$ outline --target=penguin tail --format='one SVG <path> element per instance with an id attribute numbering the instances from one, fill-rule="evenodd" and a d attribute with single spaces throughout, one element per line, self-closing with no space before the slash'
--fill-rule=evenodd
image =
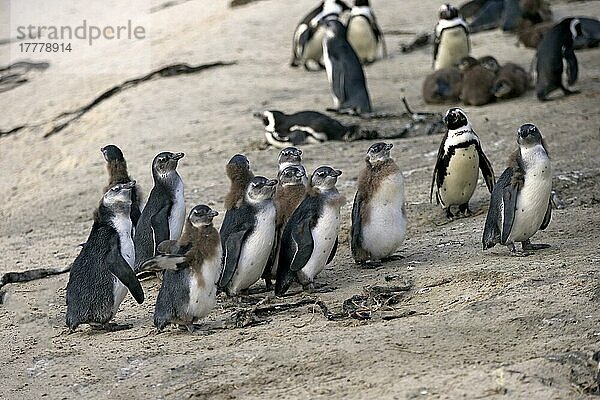
<path id="1" fill-rule="evenodd" d="M 144 272 L 160 272 L 166 270 L 173 270 L 173 271 L 182 269 L 187 265 L 183 262 L 185 261 L 185 256 L 167 255 L 159 255 L 143 263 L 140 268 L 136 271 L 137 273 Z"/>
<path id="2" fill-rule="evenodd" d="M 286 293 L 289 288 L 295 279 L 294 277 L 295 275 L 289 271 L 287 271 L 281 275 L 279 272 L 276 280 L 274 292 L 276 296 L 281 296 Z"/>

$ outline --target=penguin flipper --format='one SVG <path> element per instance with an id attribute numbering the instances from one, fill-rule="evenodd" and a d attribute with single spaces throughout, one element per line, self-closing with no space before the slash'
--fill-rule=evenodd
<path id="1" fill-rule="evenodd" d="M 296 251 L 290 263 L 290 271 L 296 272 L 302 269 L 310 259 L 314 248 L 314 242 L 311 231 L 312 226 L 312 218 L 306 218 L 292 230 L 292 240 L 296 247 Z"/>
<path id="2" fill-rule="evenodd" d="M 116 236 L 110 252 L 107 258 L 107 263 L 109 271 L 122 283 L 126 286 L 138 304 L 142 304 L 144 300 L 144 294 L 143 289 L 134 271 L 120 254 L 118 240 Z"/>
<path id="3" fill-rule="evenodd" d="M 193 244 L 189 243 L 182 245 L 181 246 L 177 240 L 163 240 L 157 247 L 158 253 L 172 255 L 182 255 L 189 251 Z"/>
<path id="4" fill-rule="evenodd" d="M 161 254 L 150 259 L 143 263 L 140 268 L 136 271 L 139 275 L 140 272 L 160 272 L 166 270 L 179 270 L 184 268 L 188 266 L 185 256 L 180 255 L 166 254 Z"/>
<path id="5" fill-rule="evenodd" d="M 501 242 L 503 214 L 502 208 L 503 200 L 502 195 L 505 187 L 510 184 L 512 176 L 512 170 L 508 167 L 499 178 L 492 192 L 484 229 L 482 241 L 484 250 L 488 249 Z"/>
<path id="6" fill-rule="evenodd" d="M 224 260 L 223 271 L 219 281 L 219 287 L 225 287 L 229 282 L 235 273 L 240 255 L 243 242 L 245 235 L 251 230 L 251 225 L 245 223 L 240 230 L 231 233 L 226 239 L 224 249 Z"/>
<path id="7" fill-rule="evenodd" d="M 574 51 L 571 47 L 563 50 L 563 56 L 566 62 L 567 82 L 570 86 L 577 80 L 578 76 L 578 64 L 576 56 Z"/>
<path id="8" fill-rule="evenodd" d="M 153 254 L 156 254 L 156 249 L 158 248 L 159 244 L 166 240 L 170 240 L 170 235 L 168 218 L 170 210 L 170 206 L 164 205 L 156 214 L 151 217 L 151 226 L 154 242 Z"/>
<path id="9" fill-rule="evenodd" d="M 432 200 L 435 183 L 441 183 L 443 179 L 443 176 L 438 176 L 438 174 L 441 170 L 438 168 L 440 164 L 443 160 L 444 154 L 444 145 L 448 137 L 448 133 L 447 131 L 440 144 L 438 151 L 437 158 L 432 177 L 430 192 L 430 204 Z M 439 197 L 436 195 L 437 204 L 439 204 Z"/>
<path id="10" fill-rule="evenodd" d="M 544 230 L 549 224 L 551 219 L 552 207 L 552 199 L 550 198 L 547 210 L 546 211 L 542 224 L 539 229 L 542 230 Z"/>
<path id="11" fill-rule="evenodd" d="M 361 195 L 360 197 L 358 190 L 354 198 L 352 211 L 351 238 L 351 251 L 354 259 L 356 260 L 358 253 L 362 247 L 361 239 L 362 225 L 360 214 L 361 209 L 363 200 Z"/>
<path id="12" fill-rule="evenodd" d="M 479 157 L 479 168 L 481 171 L 487 187 L 490 193 L 492 193 L 495 182 L 495 178 L 492 165 L 489 160 L 486 156 L 481 147 L 479 143 L 477 146 L 477 150 Z"/>
<path id="13" fill-rule="evenodd" d="M 503 207 L 503 222 L 501 239 L 501 243 L 504 244 L 506 243 L 511 232 L 514 220 L 516 208 L 517 201 L 518 189 L 517 185 L 511 184 L 505 187 L 502 193 Z"/>
<path id="14" fill-rule="evenodd" d="M 327 265 L 332 261 L 337 251 L 339 241 L 337 236 L 333 247 L 331 251 L 327 261 L 326 264 Z"/>

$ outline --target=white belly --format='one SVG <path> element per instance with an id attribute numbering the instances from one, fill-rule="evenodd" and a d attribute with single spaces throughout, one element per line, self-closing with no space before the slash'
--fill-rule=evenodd
<path id="1" fill-rule="evenodd" d="M 322 40 L 324 36 L 324 28 L 319 27 L 315 32 L 310 40 L 306 44 L 303 51 L 302 56 L 302 60 L 311 60 L 319 62 L 323 56 L 323 49 Z"/>
<path id="2" fill-rule="evenodd" d="M 169 217 L 169 240 L 178 240 L 181 235 L 186 216 L 185 202 L 184 197 L 184 188 L 182 180 L 179 177 L 177 185 L 174 192 L 173 205 Z"/>
<path id="3" fill-rule="evenodd" d="M 328 52 L 328 48 L 325 40 L 323 42 L 323 46 L 324 56 L 323 61 L 325 65 L 327 75 L 329 83 L 331 88 L 333 87 L 333 78 L 332 74 L 333 72 L 333 68 Z M 334 105 L 334 108 L 339 108 L 340 104 L 340 100 L 336 97 L 335 92 L 331 90 L 332 97 Z"/>
<path id="4" fill-rule="evenodd" d="M 242 247 L 236 271 L 228 285 L 229 293 L 236 294 L 243 290 L 248 288 L 260 279 L 267 262 L 269 256 L 274 242 L 275 230 L 275 219 L 276 213 L 274 205 L 271 202 L 260 211 L 257 215 L 257 224 L 252 234 L 246 238 Z"/>
<path id="5" fill-rule="evenodd" d="M 205 260 L 202 269 L 202 273 L 203 285 L 199 287 L 197 278 L 194 274 L 190 274 L 189 287 L 189 302 L 187 310 L 188 316 L 192 318 L 192 322 L 205 317 L 211 312 L 215 305 L 217 288 L 216 282 L 220 274 L 221 268 L 221 251 L 219 250 L 218 254 L 213 258 L 209 260 Z"/>
<path id="6" fill-rule="evenodd" d="M 552 175 L 549 158 L 545 157 L 544 161 L 536 163 L 535 167 L 527 170 L 525 177 L 524 184 L 518 196 L 514 219 L 511 231 L 508 238 L 508 242 L 520 242 L 525 241 L 535 234 L 540 227 L 546 213 L 550 198 L 552 186 Z"/>
<path id="7" fill-rule="evenodd" d="M 464 57 L 469 56 L 469 50 L 468 39 L 464 29 L 459 27 L 452 29 L 447 29 L 443 31 L 441 41 L 438 48 L 437 56 L 434 67 L 435 70 L 447 67 L 455 66 Z"/>
<path id="8" fill-rule="evenodd" d="M 460 205 L 468 202 L 474 192 L 477 183 L 479 171 L 479 157 L 475 145 L 465 148 L 456 149 L 455 153 L 451 158 L 447 170 L 447 174 L 438 192 L 443 207 L 448 207 L 452 205 Z"/>
<path id="9" fill-rule="evenodd" d="M 119 235 L 120 251 L 121 255 L 132 269 L 133 271 L 135 263 L 135 254 L 133 240 L 131 235 L 132 229 L 132 223 L 128 213 L 127 216 L 118 216 L 112 220 L 113 225 Z M 127 287 L 115 276 L 113 276 L 113 292 L 114 302 L 112 312 L 113 318 L 116 313 L 121 303 L 124 299 L 128 291 Z"/>
<path id="10" fill-rule="evenodd" d="M 369 252 L 375 260 L 391 255 L 398 249 L 405 237 L 406 232 L 407 220 L 404 211 L 404 202 L 405 204 L 403 176 L 400 172 L 384 180 L 381 184 L 378 191 L 374 194 L 369 205 L 368 216 L 368 222 L 362 226 L 362 242 L 363 248 Z"/>
<path id="11" fill-rule="evenodd" d="M 375 60 L 376 56 L 378 43 L 368 20 L 364 17 L 354 17 L 349 22 L 347 33 L 349 43 L 350 43 L 362 62 L 367 61 L 371 62 Z"/>
<path id="12" fill-rule="evenodd" d="M 301 284 L 311 283 L 316 276 L 324 269 L 332 250 L 338 235 L 340 224 L 340 207 L 326 204 L 323 211 L 323 214 L 311 232 L 314 244 L 313 252 L 309 260 L 301 270 L 298 275 Z"/>

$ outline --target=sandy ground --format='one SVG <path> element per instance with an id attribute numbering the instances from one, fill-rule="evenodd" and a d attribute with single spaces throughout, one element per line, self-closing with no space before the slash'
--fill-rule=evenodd
<path id="1" fill-rule="evenodd" d="M 519 99 L 466 110 L 499 177 L 514 146 L 516 129 L 524 122 L 537 123 L 546 139 L 553 160 L 554 184 L 566 208 L 554 211 L 551 225 L 534 239 L 553 246 L 526 258 L 511 257 L 504 247 L 482 253 L 480 242 L 489 195 L 481 181 L 470 204 L 477 215 L 447 223 L 441 210 L 428 202 L 429 186 L 440 135 L 394 140 L 393 155 L 405 173 L 409 232 L 401 253 L 405 258 L 372 270 L 360 270 L 352 263 L 347 243 L 351 201 L 343 207 L 342 243 L 334 263 L 317 279 L 335 291 L 316 295 L 298 295 L 284 299 L 289 302 L 305 297 L 322 300 L 332 311 L 339 311 L 344 300 L 372 285 L 413 285 L 394 308 L 406 317 L 385 321 L 377 312 L 371 321 L 328 321 L 310 305 L 268 316 L 268 323 L 252 327 L 211 331 L 206 324 L 202 336 L 171 330 L 155 336 L 152 325 L 153 305 L 159 288 L 156 279 L 142 283 L 148 300 L 140 307 L 128 295 L 115 322 L 132 324 L 134 328 L 114 333 L 94 333 L 86 325 L 70 336 L 64 333 L 66 275 L 6 287 L 7 301 L 0 308 L 0 376 L 3 398 L 351 398 L 441 399 L 446 398 L 576 399 L 593 398 L 595 368 L 590 356 L 600 349 L 599 158 L 600 51 L 578 51 L 581 94 L 540 104 L 531 92 Z M 187 207 L 206 202 L 220 211 L 228 185 L 223 166 L 234 152 L 246 153 L 256 174 L 275 176 L 277 149 L 261 150 L 262 127 L 250 112 L 269 107 L 289 111 L 311 108 L 322 111 L 331 104 L 325 72 L 310 73 L 288 67 L 292 28 L 314 1 L 263 1 L 230 10 L 225 1 L 181 1 L 143 17 L 152 23 L 152 60 L 146 71 L 173 62 L 199 63 L 236 60 L 238 64 L 196 74 L 146 82 L 111 98 L 56 135 L 43 140 L 46 127 L 28 128 L 0 139 L 1 190 L 0 195 L 0 272 L 67 265 L 74 259 L 91 226 L 91 216 L 106 180 L 100 147 L 113 142 L 123 149 L 132 174 L 149 193 L 151 186 L 150 161 L 159 150 L 185 151 L 179 170 L 185 182 Z M 44 72 L 31 74 L 29 83 L 0 95 L 0 131 L 45 120 L 83 105 L 107 88 L 133 76 L 125 74 L 65 73 L 66 68 L 94 66 L 105 72 L 116 56 L 134 63 L 139 53 L 127 47 L 105 53 L 57 60 Z M 420 98 L 420 85 L 431 64 L 430 48 L 403 55 L 398 46 L 413 36 L 387 36 L 390 57 L 366 68 L 368 84 L 376 112 L 400 112 L 402 95 L 418 110 L 444 111 L 445 107 L 425 106 Z M 327 164 L 343 170 L 339 190 L 351 200 L 368 142 L 317 144 L 303 147 L 308 169 Z M 382 29 L 420 32 L 433 27 L 439 0 L 373 1 Z M 515 37 L 495 31 L 472 36 L 474 56 L 491 55 L 528 66 L 534 51 L 514 46 Z M 598 16 L 598 2 L 554 3 L 556 16 L 581 14 Z M 209 321 L 224 319 L 239 307 L 221 297 Z M 1 45 L 0 65 L 9 64 L 9 45 Z"/>

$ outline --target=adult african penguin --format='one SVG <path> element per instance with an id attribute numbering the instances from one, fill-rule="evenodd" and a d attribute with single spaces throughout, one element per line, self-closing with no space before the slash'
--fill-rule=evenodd
<path id="1" fill-rule="evenodd" d="M 461 17 L 457 8 L 449 4 L 443 4 L 439 10 L 439 20 L 435 28 L 435 34 L 433 60 L 433 69 L 437 70 L 442 68 L 456 66 L 461 59 L 469 55 L 470 51 L 470 44 L 469 33 L 467 25 L 463 18 Z"/>
<path id="2" fill-rule="evenodd" d="M 362 63 L 370 63 L 376 61 L 379 45 L 382 49 L 382 56 L 386 58 L 387 54 L 383 33 L 377 22 L 374 12 L 371 8 L 368 0 L 355 0 L 354 5 L 351 10 L 349 18 L 347 22 L 347 37 L 348 41 L 354 49 Z"/>

